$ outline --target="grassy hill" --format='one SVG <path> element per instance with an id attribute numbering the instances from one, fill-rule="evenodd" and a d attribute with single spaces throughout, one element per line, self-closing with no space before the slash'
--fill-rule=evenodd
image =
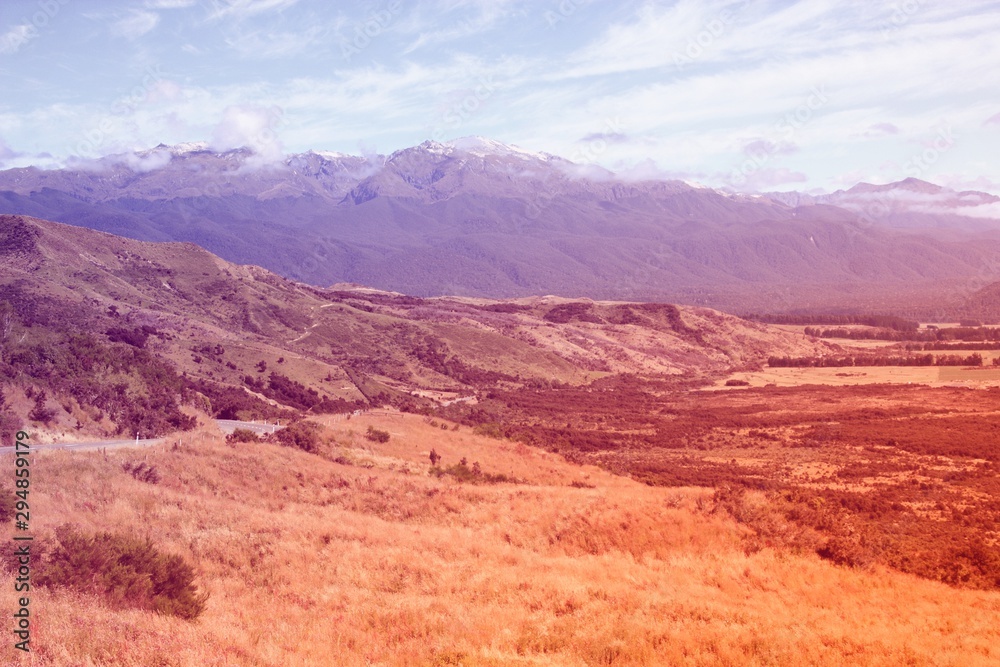
<path id="1" fill-rule="evenodd" d="M 757 366 L 777 348 L 790 355 L 813 354 L 829 345 L 706 309 L 541 297 L 502 302 L 452 298 L 423 299 L 347 285 L 324 290 L 287 280 L 258 267 L 232 265 L 192 244 L 139 242 L 85 229 L 19 216 L 0 216 L 0 304 L 7 303 L 14 320 L 3 350 L 4 373 L 14 411 L 24 418 L 35 400 L 20 393 L 48 392 L 42 410 L 52 411 L 50 422 L 56 432 L 84 431 L 100 436 L 123 431 L 155 435 L 183 425 L 176 408 L 183 402 L 220 416 L 254 418 L 287 414 L 287 410 L 346 411 L 356 407 L 390 404 L 411 410 L 425 410 L 442 401 L 471 398 L 489 389 L 558 383 L 583 384 L 613 373 L 708 375 Z M 72 373 L 68 359 L 79 357 L 83 347 L 99 368 Z M 129 399 L 119 406 L 101 391 L 115 385 Z M 138 415 L 164 411 L 164 419 L 143 421 Z M 162 377 L 167 394 L 153 388 L 152 376 Z"/>
<path id="2" fill-rule="evenodd" d="M 113 604 L 108 597 L 61 588 L 37 589 L 32 596 L 34 665 L 150 666 L 435 665 L 988 665 L 1000 662 L 1000 593 L 956 589 L 875 566 L 851 569 L 784 548 L 747 549 L 747 529 L 730 518 L 710 489 L 649 487 L 521 444 L 478 436 L 451 423 L 389 412 L 350 418 L 327 416 L 318 455 L 265 443 L 226 444 L 218 433 L 204 427 L 155 448 L 111 453 L 46 453 L 38 456 L 39 479 L 33 489 L 33 529 L 43 543 L 67 522 L 88 535 L 105 531 L 150 536 L 162 552 L 179 555 L 194 568 L 198 590 L 209 594 L 204 612 L 194 622 Z M 484 471 L 518 478 L 519 483 L 481 484 L 428 473 L 432 448 L 446 470 L 464 458 Z M 123 470 L 122 463 L 142 460 L 160 471 L 158 484 L 142 482 Z M 0 605 L 14 607 L 12 574 L 0 573 Z M 390 433 L 387 443 L 372 442 L 363 436 L 369 426 Z M 30 664 L 17 658 L 5 645 L 5 664 Z M 0 476 L 11 479 L 11 460 L 0 461 Z"/>

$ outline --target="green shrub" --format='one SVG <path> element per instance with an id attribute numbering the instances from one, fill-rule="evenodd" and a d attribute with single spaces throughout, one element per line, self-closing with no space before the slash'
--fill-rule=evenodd
<path id="1" fill-rule="evenodd" d="M 286 446 L 297 448 L 310 453 L 316 453 L 322 440 L 322 427 L 316 423 L 305 421 L 296 421 L 268 436 L 265 440 Z"/>
<path id="2" fill-rule="evenodd" d="M 17 500 L 12 490 L 8 492 L 0 492 L 0 524 L 6 523 L 14 518 L 16 511 L 15 507 Z"/>
<path id="3" fill-rule="evenodd" d="M 390 434 L 386 431 L 369 426 L 365 436 L 370 441 L 382 443 L 388 442 L 390 438 Z"/>
<path id="4" fill-rule="evenodd" d="M 161 475 L 156 467 L 143 462 L 138 462 L 124 461 L 122 465 L 123 470 L 131 475 L 136 480 L 152 484 L 157 484 L 161 479 Z"/>
<path id="5" fill-rule="evenodd" d="M 430 470 L 430 474 L 438 478 L 448 475 L 452 477 L 458 482 L 478 484 L 521 483 L 519 479 L 499 473 L 493 474 L 483 472 L 478 462 L 474 462 L 471 467 L 467 465 L 467 460 L 463 458 L 461 462 L 444 468 L 434 465 Z"/>
<path id="6" fill-rule="evenodd" d="M 261 438 L 254 432 L 248 429 L 236 428 L 232 433 L 226 436 L 226 442 L 231 443 L 237 443 L 260 442 Z"/>
<path id="7" fill-rule="evenodd" d="M 191 620 L 197 618 L 204 609 L 208 594 L 199 594 L 195 585 L 193 569 L 180 556 L 161 553 L 148 538 L 144 540 L 131 536 L 106 532 L 88 536 L 69 525 L 65 525 L 56 530 L 57 545 L 37 567 L 34 578 L 39 585 L 54 588 L 66 588 L 102 596 L 113 606 L 119 608 L 138 608 Z"/>

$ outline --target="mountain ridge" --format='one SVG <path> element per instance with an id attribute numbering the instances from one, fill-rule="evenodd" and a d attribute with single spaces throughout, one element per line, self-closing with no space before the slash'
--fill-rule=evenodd
<path id="1" fill-rule="evenodd" d="M 580 176 L 583 165 L 476 137 L 444 144 L 429 142 L 386 155 L 352 156 L 314 151 L 287 157 L 280 167 L 254 164 L 252 150 L 238 149 L 218 153 L 198 144 L 156 148 L 128 156 L 113 156 L 69 170 L 45 171 L 33 168 L 0 171 L 0 210 L 66 222 L 144 240 L 192 241 L 234 262 L 255 264 L 315 285 L 354 282 L 422 296 L 450 294 L 507 298 L 547 292 L 601 299 L 671 301 L 745 311 L 856 307 L 871 310 L 959 303 L 974 290 L 1000 276 L 1000 222 L 956 215 L 954 210 L 988 212 L 1000 199 L 986 193 L 914 192 L 928 188 L 916 180 L 824 195 L 729 193 L 672 180 L 627 181 L 606 173 L 595 179 Z M 906 200 L 909 195 L 939 197 L 932 202 Z M 943 213 L 924 209 L 955 205 Z"/>

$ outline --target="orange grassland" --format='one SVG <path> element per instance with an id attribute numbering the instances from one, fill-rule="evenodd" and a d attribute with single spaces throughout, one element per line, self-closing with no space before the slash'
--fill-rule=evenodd
<path id="1" fill-rule="evenodd" d="M 963 590 L 883 569 L 853 570 L 835 566 L 811 554 L 745 549 L 741 527 L 713 507 L 711 490 L 652 488 L 518 444 L 440 428 L 422 417 L 387 415 L 324 419 L 330 441 L 320 456 L 267 444 L 228 445 L 213 427 L 185 435 L 182 443 L 139 450 L 35 454 L 31 503 L 33 532 L 41 537 L 66 522 L 90 531 L 131 531 L 151 538 L 163 550 L 183 555 L 195 568 L 200 587 L 211 595 L 204 613 L 194 622 L 139 611 L 110 609 L 99 600 L 62 590 L 32 591 L 32 655 L 20 656 L 6 627 L 0 660 L 5 665 L 159 666 L 270 665 L 992 665 L 1000 664 L 1000 593 Z M 511 474 L 524 484 L 473 485 L 428 475 L 428 453 L 433 446 L 449 466 L 464 456 L 488 473 Z M 156 486 L 132 479 L 120 465 L 125 460 L 146 460 L 163 474 Z M 0 575 L 5 624 L 15 604 L 12 575 Z M 391 432 L 389 443 L 375 444 L 361 437 L 369 424 Z M 14 479 L 9 455 L 0 464 L 0 479 Z"/>

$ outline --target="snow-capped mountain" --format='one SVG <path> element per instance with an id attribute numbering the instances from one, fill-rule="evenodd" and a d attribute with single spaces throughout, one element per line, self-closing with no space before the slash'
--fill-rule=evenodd
<path id="1" fill-rule="evenodd" d="M 877 304 L 922 290 L 985 279 L 1000 254 L 998 242 L 984 237 L 943 239 L 891 231 L 894 226 L 928 227 L 926 206 L 986 211 L 998 201 L 987 193 L 953 192 L 921 181 L 879 186 L 863 185 L 826 196 L 732 194 L 681 181 L 623 181 L 609 172 L 480 137 L 469 137 L 446 142 L 427 142 L 386 155 L 354 156 L 319 150 L 286 156 L 282 161 L 265 165 L 248 148 L 216 152 L 203 142 L 168 146 L 76 164 L 60 170 L 18 169 L 0 171 L 0 212 L 21 213 L 148 240 L 192 241 L 232 261 L 257 264 L 314 284 L 352 282 L 419 295 L 440 294 L 511 296 L 546 293 L 601 298 L 670 300 L 739 309 L 786 309 L 818 303 Z M 879 220 L 866 217 L 864 206 L 872 201 L 888 202 L 892 215 Z"/>

